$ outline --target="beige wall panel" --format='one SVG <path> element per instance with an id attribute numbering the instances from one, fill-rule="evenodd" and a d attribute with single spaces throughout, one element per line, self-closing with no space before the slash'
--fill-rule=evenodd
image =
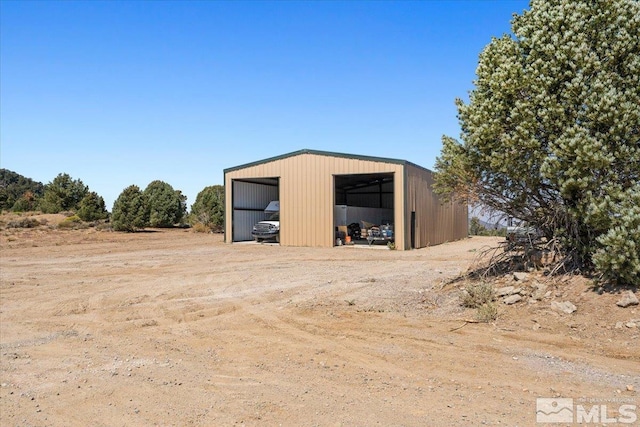
<path id="1" fill-rule="evenodd" d="M 434 245 L 467 237 L 468 232 L 467 219 L 467 209 L 465 205 L 459 203 L 449 202 L 443 204 L 438 196 L 432 191 L 433 179 L 433 173 L 408 164 L 407 169 L 407 209 L 405 217 L 408 225 L 406 231 L 408 246 L 410 246 L 411 230 L 411 211 L 416 212 L 416 219 L 415 244 L 416 248 Z"/>
<path id="2" fill-rule="evenodd" d="M 410 164 L 406 165 L 305 153 L 228 172 L 225 176 L 226 199 L 231 201 L 231 179 L 254 178 L 279 178 L 282 228 L 281 233 L 281 244 L 291 246 L 333 246 L 334 175 L 373 173 L 394 173 L 394 190 L 396 245 L 399 249 L 409 249 L 411 244 L 411 211 L 416 212 L 415 246 L 418 248 L 464 238 L 468 235 L 467 206 L 459 203 L 442 203 L 432 191 L 433 177 L 431 172 Z M 231 240 L 231 221 L 227 220 L 225 228 L 227 242 Z M 232 218 L 232 204 L 227 202 L 226 219 Z M 407 182 L 405 186 L 405 166 Z"/>
<path id="3" fill-rule="evenodd" d="M 288 246 L 315 246 L 330 247 L 334 245 L 333 235 L 334 175 L 367 173 L 394 172 L 395 222 L 395 230 L 402 230 L 406 221 L 401 212 L 404 205 L 404 186 L 403 165 L 399 164 L 346 158 L 305 153 L 231 171 L 225 174 L 226 199 L 231 200 L 232 179 L 272 177 L 279 177 L 281 210 L 281 244 Z M 233 208 L 231 203 L 226 203 L 226 221 L 225 227 L 226 239 L 230 243 L 232 225 L 230 220 Z M 397 244 L 399 248 L 404 248 L 405 236 L 397 233 Z"/>

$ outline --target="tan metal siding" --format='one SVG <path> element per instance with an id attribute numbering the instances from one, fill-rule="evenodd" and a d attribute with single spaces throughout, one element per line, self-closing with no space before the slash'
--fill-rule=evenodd
<path id="1" fill-rule="evenodd" d="M 227 172 L 225 176 L 225 198 L 231 201 L 232 193 L 232 179 L 274 177 L 279 178 L 280 188 L 280 214 L 281 224 L 280 241 L 283 246 L 313 246 L 330 247 L 334 245 L 333 235 L 334 175 L 389 172 L 394 173 L 395 225 L 396 230 L 404 230 L 405 219 L 402 214 L 404 203 L 404 184 L 403 165 L 399 164 L 311 154 L 300 155 L 276 160 Z M 226 203 L 226 241 L 231 241 L 231 228 L 232 208 L 231 203 Z M 404 248 L 405 234 L 396 234 L 396 243 L 399 248 Z"/>
<path id="2" fill-rule="evenodd" d="M 405 216 L 408 225 L 406 232 L 408 245 L 410 245 L 411 211 L 416 212 L 415 247 L 419 248 L 464 238 L 468 236 L 467 208 L 464 204 L 453 202 L 442 203 L 440 198 L 432 191 L 433 177 L 432 172 L 408 165 L 407 170 L 407 208 Z"/>

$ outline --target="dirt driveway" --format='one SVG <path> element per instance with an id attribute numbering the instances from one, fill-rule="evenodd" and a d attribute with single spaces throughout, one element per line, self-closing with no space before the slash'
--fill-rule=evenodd
<path id="1" fill-rule="evenodd" d="M 581 281 L 553 282 L 551 299 L 571 299 L 579 308 L 572 316 L 550 310 L 548 301 L 501 306 L 500 316 L 494 324 L 464 323 L 474 312 L 460 308 L 458 285 L 445 285 L 448 280 L 466 269 L 480 249 L 496 238 L 474 238 L 425 249 L 404 252 L 375 247 L 297 248 L 252 244 L 223 244 L 221 236 L 177 230 L 127 234 L 81 230 L 76 231 L 32 230 L 1 236 L 0 422 L 1 426 L 167 426 L 200 425 L 371 426 L 536 425 L 536 398 L 572 398 L 589 409 L 593 403 L 608 406 L 606 417 L 624 422 L 640 417 L 640 408 L 618 415 L 620 405 L 640 405 L 640 329 L 617 325 L 640 318 L 637 308 L 621 309 L 615 306 L 617 295 L 596 295 Z"/>

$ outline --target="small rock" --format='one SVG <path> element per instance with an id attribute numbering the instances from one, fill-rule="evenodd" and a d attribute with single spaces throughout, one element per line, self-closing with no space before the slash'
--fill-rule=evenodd
<path id="1" fill-rule="evenodd" d="M 571 314 L 577 310 L 577 307 L 569 301 L 559 302 L 554 301 L 551 303 L 551 307 L 556 310 L 567 314 Z"/>
<path id="2" fill-rule="evenodd" d="M 513 278 L 517 281 L 523 281 L 527 279 L 528 278 L 528 274 L 523 272 L 514 272 L 513 274 Z"/>
<path id="3" fill-rule="evenodd" d="M 628 328 L 636 328 L 637 326 L 638 325 L 634 322 L 628 322 L 624 325 Z"/>
<path id="4" fill-rule="evenodd" d="M 496 289 L 496 295 L 497 297 L 501 297 L 511 295 L 515 293 L 515 288 L 512 286 L 506 286 L 508 287 L 504 287 Z"/>
<path id="5" fill-rule="evenodd" d="M 620 321 L 615 323 L 615 329 L 622 329 L 624 327 L 624 323 Z"/>
<path id="6" fill-rule="evenodd" d="M 540 329 L 541 327 L 541 325 L 537 323 L 536 322 L 533 326 L 533 330 L 536 331 Z"/>
<path id="7" fill-rule="evenodd" d="M 633 385 L 627 385 L 626 388 L 627 391 L 633 391 L 634 389 Z"/>
<path id="8" fill-rule="evenodd" d="M 505 298 L 503 302 L 508 305 L 511 305 L 516 303 L 522 300 L 522 296 L 521 296 L 518 294 L 513 294 L 515 295 L 511 295 L 506 298 Z"/>
<path id="9" fill-rule="evenodd" d="M 620 307 L 625 308 L 632 305 L 636 305 L 640 304 L 638 299 L 633 292 L 630 290 L 623 294 L 622 300 L 621 298 L 616 304 Z"/>
<path id="10" fill-rule="evenodd" d="M 544 298 L 547 292 L 547 286 L 546 284 L 542 284 L 536 281 L 533 285 L 534 291 L 531 296 L 532 296 L 532 298 L 536 300 L 540 300 Z"/>

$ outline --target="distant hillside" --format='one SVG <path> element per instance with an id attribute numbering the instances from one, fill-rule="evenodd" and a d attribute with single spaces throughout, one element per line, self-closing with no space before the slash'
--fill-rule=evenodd
<path id="1" fill-rule="evenodd" d="M 496 230 L 507 228 L 505 227 L 507 226 L 499 222 L 490 222 L 479 219 L 479 224 L 489 230 L 497 229 Z M 469 220 L 471 221 L 471 217 Z"/>
<path id="2" fill-rule="evenodd" d="M 0 169 L 0 210 L 9 210 L 14 206 L 15 202 L 19 199 L 29 190 L 36 198 L 42 197 L 44 193 L 44 185 L 40 182 L 34 181 L 15 172 L 5 169 Z"/>

